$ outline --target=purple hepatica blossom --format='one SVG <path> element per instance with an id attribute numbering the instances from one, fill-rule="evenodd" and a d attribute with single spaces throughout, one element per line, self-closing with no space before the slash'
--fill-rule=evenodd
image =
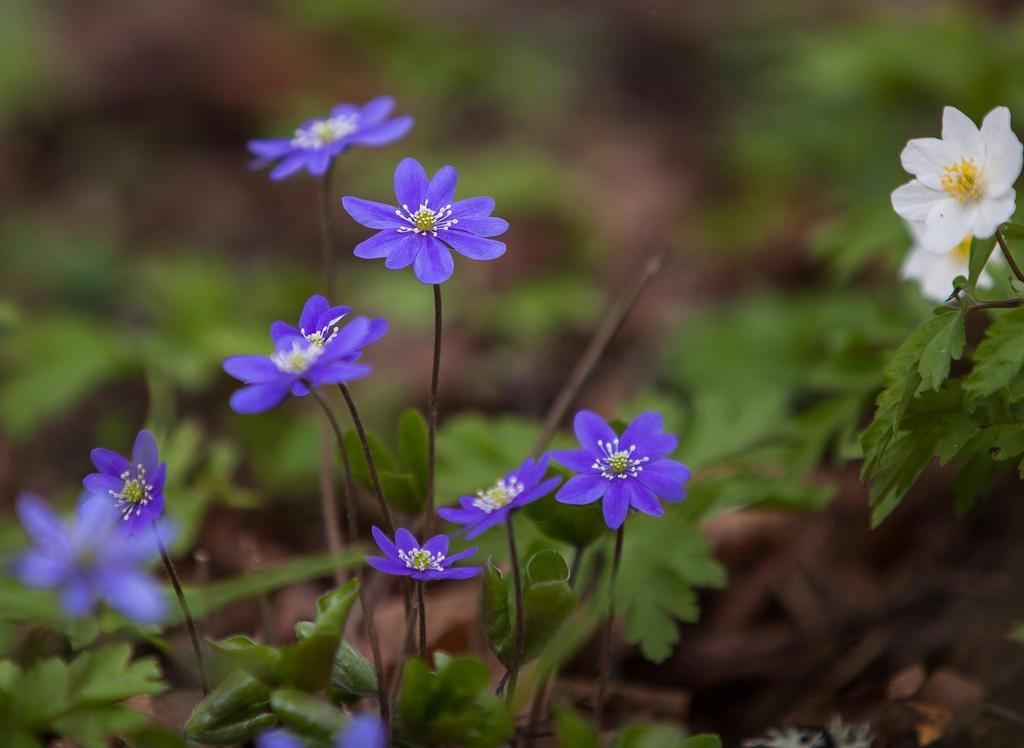
<path id="1" fill-rule="evenodd" d="M 516 470 L 499 479 L 493 486 L 477 492 L 476 496 L 464 496 L 460 498 L 461 508 L 450 507 L 438 508 L 438 514 L 447 521 L 467 526 L 466 539 L 473 539 L 497 524 L 507 521 L 510 513 L 547 495 L 560 483 L 561 479 L 557 477 L 541 482 L 547 470 L 548 460 L 546 455 L 539 461 L 529 458 Z"/>
<path id="2" fill-rule="evenodd" d="M 386 120 L 396 104 L 391 97 L 383 96 L 372 100 L 361 107 L 346 103 L 335 106 L 327 117 L 311 119 L 302 124 L 291 138 L 249 141 L 248 148 L 257 158 L 252 164 L 257 168 L 273 162 L 278 164 L 270 173 L 271 180 L 282 180 L 304 168 L 312 176 L 321 176 L 326 173 L 332 161 L 351 146 L 382 146 L 392 143 L 407 134 L 413 123 L 412 117 L 407 116 Z"/>
<path id="3" fill-rule="evenodd" d="M 331 306 L 328 300 L 322 295 L 313 295 L 305 303 L 299 319 L 298 327 L 279 321 L 271 324 L 270 333 L 275 345 L 293 338 L 303 338 L 311 344 L 322 347 L 332 344 L 341 329 L 341 321 L 351 311 L 349 306 Z M 362 348 L 378 340 L 387 332 L 388 324 L 385 319 L 369 319 L 366 333 L 353 354 L 344 360 L 351 362 L 358 359 Z"/>
<path id="4" fill-rule="evenodd" d="M 316 340 L 306 336 L 282 334 L 274 339 L 275 351 L 271 356 L 249 355 L 230 357 L 224 361 L 223 368 L 229 374 L 246 384 L 231 396 L 231 405 L 238 413 L 261 413 L 281 403 L 290 393 L 296 396 L 306 396 L 310 387 L 347 382 L 368 375 L 371 367 L 354 363 L 371 337 L 372 323 L 364 317 L 358 317 L 329 335 L 329 340 Z"/>
<path id="5" fill-rule="evenodd" d="M 338 737 L 333 748 L 385 748 L 385 734 L 383 724 L 379 718 L 371 715 L 362 715 L 352 719 Z M 307 744 L 303 740 L 284 729 L 277 729 L 261 734 L 256 741 L 257 748 L 307 748 Z"/>
<path id="6" fill-rule="evenodd" d="M 650 515 L 662 516 L 665 512 L 657 499 L 675 502 L 683 500 L 686 494 L 683 484 L 690 478 L 690 469 L 680 462 L 664 458 L 676 449 L 678 441 L 674 435 L 662 433 L 663 420 L 660 414 L 653 412 L 642 413 L 626 428 L 621 437 L 598 415 L 589 411 L 579 411 L 574 420 L 575 433 L 582 449 L 550 452 L 553 459 L 579 474 L 570 479 L 558 492 L 556 499 L 563 503 L 580 505 L 593 503 L 603 497 L 603 513 L 607 527 L 617 530 L 624 522 L 630 507 Z"/>
<path id="7" fill-rule="evenodd" d="M 156 440 L 150 431 L 144 430 L 137 435 L 130 460 L 111 450 L 100 448 L 92 450 L 91 458 L 98 472 L 88 475 L 82 482 L 89 494 L 109 502 L 113 501 L 122 518 L 121 528 L 130 534 L 146 529 L 163 514 L 164 506 L 163 492 L 166 473 L 166 463 L 160 463 Z"/>
<path id="8" fill-rule="evenodd" d="M 394 544 L 378 527 L 372 527 L 373 537 L 386 557 L 370 556 L 365 560 L 375 569 L 391 575 L 408 576 L 417 581 L 434 581 L 448 579 L 465 579 L 478 575 L 483 571 L 482 567 L 466 567 L 450 568 L 454 562 L 468 557 L 475 553 L 476 548 L 471 548 L 451 556 L 446 556 L 450 539 L 445 535 L 434 536 L 421 546 L 408 530 L 401 528 L 397 530 Z"/>
<path id="9" fill-rule="evenodd" d="M 143 569 L 159 552 L 152 533 L 125 536 L 119 532 L 119 515 L 113 504 L 105 499 L 91 497 L 79 504 L 77 522 L 67 527 L 42 499 L 32 494 L 23 494 L 18 500 L 18 512 L 22 524 L 36 545 L 17 559 L 15 570 L 21 582 L 31 587 L 60 590 L 62 608 L 71 617 L 87 616 L 101 600 L 126 617 L 140 624 L 158 623 L 164 620 L 167 610 L 166 599 L 159 584 Z"/>
<path id="10" fill-rule="evenodd" d="M 361 225 L 381 231 L 356 246 L 354 255 L 366 259 L 386 258 L 385 265 L 388 269 L 401 269 L 413 264 L 416 277 L 425 284 L 441 284 L 451 276 L 455 265 L 450 248 L 471 259 L 492 260 L 505 254 L 505 243 L 487 238 L 502 234 L 508 229 L 508 222 L 490 215 L 494 208 L 494 199 L 481 196 L 453 202 L 457 179 L 455 167 L 444 165 L 429 182 L 421 164 L 413 158 L 405 158 L 397 165 L 394 183 L 396 199 L 401 208 L 353 197 L 342 197 L 343 208 Z"/>

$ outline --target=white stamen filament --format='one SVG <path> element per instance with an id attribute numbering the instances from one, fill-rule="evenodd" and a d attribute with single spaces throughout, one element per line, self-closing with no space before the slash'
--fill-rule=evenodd
<path id="1" fill-rule="evenodd" d="M 524 490 L 524 485 L 517 476 L 513 475 L 506 479 L 502 478 L 491 487 L 477 492 L 477 498 L 472 501 L 473 506 L 489 514 L 508 505 L 512 501 Z"/>
<path id="2" fill-rule="evenodd" d="M 306 127 L 297 129 L 291 143 L 292 147 L 306 149 L 320 149 L 358 130 L 358 114 L 352 113 L 350 114 L 343 114 L 328 118 L 317 119 Z"/>
<path id="3" fill-rule="evenodd" d="M 596 459 L 591 467 L 600 471 L 602 477 L 610 480 L 616 478 L 624 479 L 628 477 L 636 478 L 643 469 L 643 464 L 650 461 L 648 456 L 636 458 L 632 456 L 636 449 L 636 445 L 631 445 L 626 449 L 620 449 L 620 440 L 616 438 L 609 442 L 598 440 L 598 445 L 605 455 Z"/>
<path id="4" fill-rule="evenodd" d="M 411 225 L 400 227 L 396 230 L 402 233 L 429 234 L 436 237 L 439 231 L 446 231 L 459 222 L 457 218 L 449 218 L 452 214 L 452 205 L 448 204 L 435 211 L 428 207 L 428 202 L 426 198 L 420 205 L 416 211 L 411 211 L 407 204 L 403 204 L 401 210 L 397 209 L 394 214 Z"/>
<path id="5" fill-rule="evenodd" d="M 117 499 L 116 506 L 121 513 L 123 520 L 127 521 L 133 513 L 138 516 L 142 510 L 152 499 L 153 484 L 146 482 L 146 469 L 141 463 L 136 465 L 134 478 L 130 469 L 123 471 L 119 477 L 124 483 L 120 491 L 109 490 L 110 495 Z"/>
<path id="6" fill-rule="evenodd" d="M 295 339 L 290 350 L 278 350 L 270 358 L 280 372 L 291 374 L 304 374 L 323 353 L 323 346 L 314 344 L 304 345 Z"/>
<path id="7" fill-rule="evenodd" d="M 413 569 L 419 571 L 443 571 L 441 563 L 444 559 L 446 555 L 440 553 L 434 554 L 423 548 L 414 548 L 407 552 L 399 550 L 398 554 L 400 559 L 404 562 L 407 568 Z"/>

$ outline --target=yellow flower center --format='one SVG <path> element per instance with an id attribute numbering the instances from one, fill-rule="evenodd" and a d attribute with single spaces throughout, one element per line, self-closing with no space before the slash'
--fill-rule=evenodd
<path id="1" fill-rule="evenodd" d="M 442 554 L 432 554 L 430 551 L 423 548 L 413 548 L 407 552 L 399 550 L 399 558 L 405 563 L 406 567 L 418 571 L 440 571 L 444 569 L 440 562 L 446 557 Z"/>
<path id="2" fill-rule="evenodd" d="M 122 501 L 133 503 L 139 503 L 145 496 L 145 490 L 141 482 L 134 479 L 127 480 L 122 488 L 121 497 Z"/>
<path id="3" fill-rule="evenodd" d="M 961 202 L 980 197 L 982 189 L 982 174 L 973 159 L 963 158 L 958 162 L 946 167 L 940 179 L 941 186 L 949 195 Z"/>
<path id="4" fill-rule="evenodd" d="M 629 467 L 630 463 L 630 453 L 627 451 L 619 451 L 610 455 L 606 460 L 606 464 L 609 471 L 616 475 L 624 473 Z"/>
<path id="5" fill-rule="evenodd" d="M 508 479 L 500 479 L 492 487 L 477 492 L 477 498 L 473 500 L 473 506 L 489 514 L 506 506 L 524 490 L 524 485 L 516 476 L 512 476 Z"/>
<path id="6" fill-rule="evenodd" d="M 424 207 L 420 207 L 412 216 L 413 222 L 418 230 L 422 232 L 431 231 L 434 227 L 436 220 L 436 214 L 434 210 Z"/>

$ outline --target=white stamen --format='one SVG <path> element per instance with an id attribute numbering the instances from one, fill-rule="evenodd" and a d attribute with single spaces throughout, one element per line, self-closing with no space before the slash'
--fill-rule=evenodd
<path id="1" fill-rule="evenodd" d="M 314 344 L 306 345 L 295 339 L 290 350 L 278 350 L 270 358 L 280 372 L 291 374 L 304 374 L 323 353 L 323 346 Z"/>
<path id="2" fill-rule="evenodd" d="M 414 569 L 418 571 L 442 571 L 443 569 L 441 562 L 445 559 L 445 555 L 440 553 L 434 554 L 423 548 L 414 548 L 407 552 L 399 550 L 398 554 L 400 559 L 404 562 L 407 568 Z"/>
<path id="3" fill-rule="evenodd" d="M 146 468 L 140 463 L 135 466 L 135 475 L 133 476 L 130 468 L 122 472 L 119 477 L 124 482 L 120 491 L 109 490 L 108 493 L 117 500 L 116 506 L 125 522 L 134 514 L 138 516 L 142 510 L 152 499 L 153 484 L 146 481 Z"/>
<path id="4" fill-rule="evenodd" d="M 649 461 L 649 457 L 633 458 L 633 454 L 636 449 L 636 445 L 631 445 L 626 449 L 620 449 L 620 440 L 616 438 L 609 442 L 598 440 L 598 445 L 606 456 L 597 458 L 591 467 L 600 471 L 602 477 L 610 480 L 616 478 L 624 479 L 628 477 L 636 478 L 643 469 L 643 464 Z"/>
<path id="5" fill-rule="evenodd" d="M 473 506 L 489 514 L 508 505 L 512 501 L 525 489 L 524 485 L 517 476 L 513 475 L 506 478 L 499 479 L 492 487 L 477 492 L 477 498 L 472 501 Z"/>
<path id="6" fill-rule="evenodd" d="M 459 222 L 457 218 L 449 218 L 452 214 L 452 205 L 448 204 L 435 211 L 428 207 L 428 201 L 426 198 L 420 205 L 416 211 L 411 211 L 407 204 L 403 204 L 401 210 L 396 209 L 394 214 L 411 225 L 400 227 L 396 230 L 401 233 L 411 232 L 417 234 L 428 234 L 437 237 L 439 231 L 446 231 Z"/>
<path id="7" fill-rule="evenodd" d="M 358 130 L 358 114 L 350 113 L 315 120 L 306 127 L 297 129 L 290 145 L 296 148 L 318 150 Z"/>

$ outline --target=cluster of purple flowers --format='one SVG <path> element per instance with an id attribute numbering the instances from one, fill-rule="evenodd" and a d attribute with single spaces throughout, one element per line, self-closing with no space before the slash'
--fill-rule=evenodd
<path id="1" fill-rule="evenodd" d="M 17 558 L 14 571 L 23 584 L 38 588 L 59 590 L 62 608 L 68 616 L 77 618 L 89 615 L 101 601 L 131 620 L 141 624 L 158 623 L 167 617 L 166 597 L 161 587 L 145 569 L 159 554 L 157 522 L 163 515 L 166 465 L 160 462 L 155 437 L 148 431 L 141 431 L 136 439 L 130 460 L 108 449 L 94 449 L 91 456 L 98 471 L 84 478 L 86 495 L 79 504 L 75 523 L 64 523 L 41 498 L 33 494 L 24 494 L 18 498 L 18 513 L 23 526 L 35 545 Z"/>

